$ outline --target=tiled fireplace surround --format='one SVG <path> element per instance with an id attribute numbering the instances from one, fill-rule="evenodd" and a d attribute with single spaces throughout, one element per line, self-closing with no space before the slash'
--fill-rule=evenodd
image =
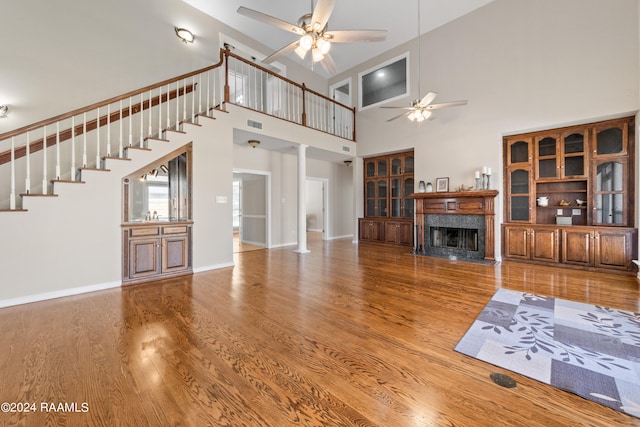
<path id="1" fill-rule="evenodd" d="M 493 190 L 479 190 L 475 191 L 458 192 L 414 193 L 412 197 L 416 203 L 416 230 L 417 236 L 416 253 L 426 255 L 473 261 L 495 261 L 495 212 L 494 201 L 499 191 Z"/>

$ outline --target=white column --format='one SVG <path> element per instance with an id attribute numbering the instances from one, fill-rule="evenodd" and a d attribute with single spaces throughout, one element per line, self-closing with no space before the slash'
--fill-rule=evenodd
<path id="1" fill-rule="evenodd" d="M 306 219 L 306 150 L 309 145 L 300 144 L 298 147 L 298 174 L 297 178 L 298 186 L 298 211 L 297 209 L 298 217 L 298 248 L 293 252 L 300 253 L 306 253 L 310 252 L 307 248 Z"/>

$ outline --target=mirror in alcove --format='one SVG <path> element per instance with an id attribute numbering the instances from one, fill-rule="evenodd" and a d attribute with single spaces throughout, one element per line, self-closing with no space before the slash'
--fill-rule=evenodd
<path id="1" fill-rule="evenodd" d="M 142 170 L 130 175 L 124 179 L 125 193 L 124 221 L 129 222 L 168 221 L 184 221 L 190 219 L 189 195 L 190 181 L 188 152 L 184 152 L 153 164 Z"/>

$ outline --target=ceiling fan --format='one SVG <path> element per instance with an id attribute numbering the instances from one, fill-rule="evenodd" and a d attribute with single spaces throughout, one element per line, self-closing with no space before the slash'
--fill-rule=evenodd
<path id="1" fill-rule="evenodd" d="M 457 106 L 465 105 L 469 102 L 466 100 L 442 103 L 436 104 L 432 104 L 437 95 L 437 92 L 429 92 L 421 99 L 417 99 L 413 101 L 410 107 L 402 107 L 384 106 L 380 108 L 408 110 L 387 120 L 388 123 L 401 117 L 406 116 L 412 121 L 421 122 L 428 119 L 432 116 L 432 110 Z M 420 71 L 421 63 L 420 59 L 421 47 L 420 41 L 421 37 L 420 24 L 421 20 L 420 7 L 420 0 L 417 0 L 418 32 L 417 36 L 418 48 L 417 56 L 418 62 L 418 93 L 422 93 L 420 91 L 421 72 Z"/>
<path id="2" fill-rule="evenodd" d="M 242 6 L 238 8 L 237 13 L 277 27 L 300 36 L 299 39 L 274 52 L 261 62 L 268 64 L 274 61 L 279 57 L 294 51 L 303 60 L 311 50 L 312 63 L 319 62 L 330 75 L 337 73 L 335 63 L 329 53 L 332 43 L 364 42 L 369 41 L 383 41 L 386 37 L 386 30 L 346 30 L 328 31 L 327 24 L 335 5 L 335 0 L 318 0 L 314 9 L 312 0 L 311 0 L 312 12 L 304 15 L 298 20 L 297 24 L 291 24 L 285 21 L 257 11 Z"/>
<path id="3" fill-rule="evenodd" d="M 416 99 L 410 107 L 400 107 L 384 106 L 380 108 L 395 109 L 399 109 L 408 110 L 386 121 L 389 122 L 404 116 L 408 116 L 411 121 L 421 122 L 430 118 L 432 114 L 431 110 L 465 105 L 469 102 L 465 100 L 435 104 L 431 104 L 438 94 L 434 92 L 429 92 L 420 100 Z"/>

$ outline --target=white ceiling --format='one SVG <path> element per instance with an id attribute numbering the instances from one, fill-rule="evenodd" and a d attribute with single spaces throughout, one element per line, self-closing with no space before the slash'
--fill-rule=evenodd
<path id="1" fill-rule="evenodd" d="M 415 38 L 418 32 L 418 1 L 420 2 L 420 32 L 423 34 L 489 3 L 494 0 L 406 0 L 399 1 L 377 0 L 336 0 L 336 4 L 328 24 L 328 30 L 344 30 L 375 29 L 387 30 L 387 39 L 382 42 L 333 44 L 331 53 L 339 73 L 349 69 L 381 53 Z M 297 39 L 295 35 L 278 28 L 241 15 L 237 13 L 238 7 L 244 6 L 291 23 L 295 24 L 301 16 L 312 11 L 312 0 L 214 0 L 182 0 L 192 6 L 262 43 L 275 51 Z M 313 70 L 326 77 L 322 67 L 316 66 Z M 288 58 L 301 62 L 295 54 L 291 53 Z M 310 66 L 309 54 L 305 65 Z"/>

